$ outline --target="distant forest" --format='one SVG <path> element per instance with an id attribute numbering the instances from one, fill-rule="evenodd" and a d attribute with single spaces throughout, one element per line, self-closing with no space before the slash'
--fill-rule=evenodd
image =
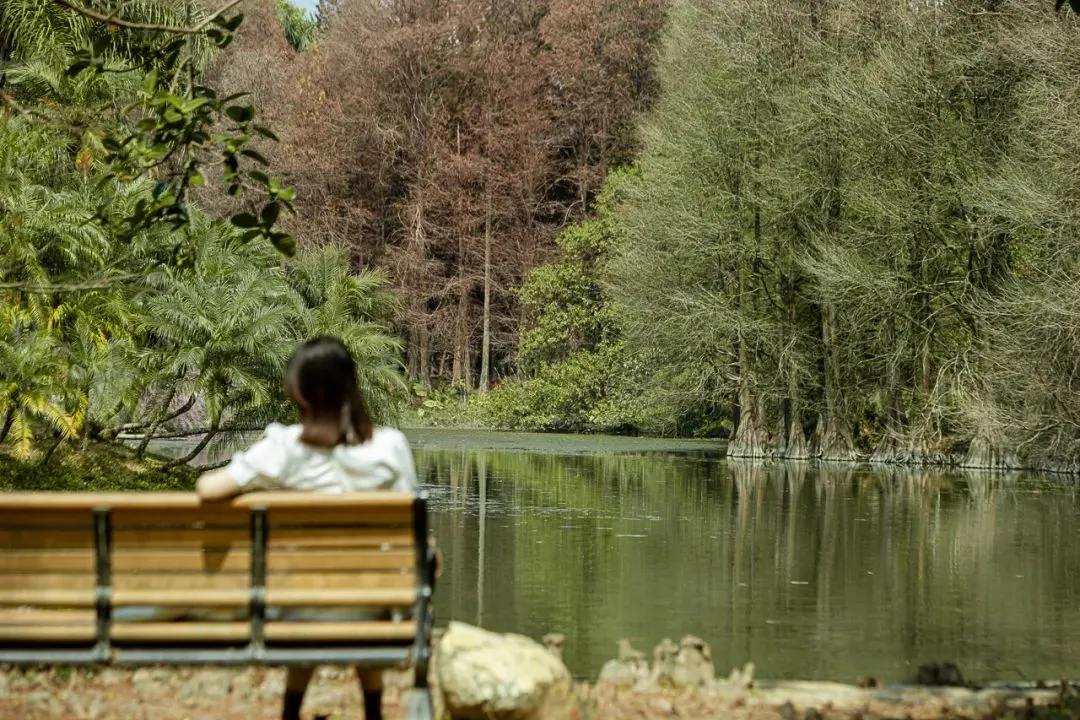
<path id="1" fill-rule="evenodd" d="M 361 358 L 380 417 L 424 398 L 466 397 L 470 419 L 503 428 L 727 436 L 731 456 L 1080 469 L 1080 214 L 1080 136 L 1068 119 L 1080 116 L 1080 18 L 1046 0 L 686 0 L 325 0 L 312 18 L 282 0 L 243 0 L 238 30 L 194 0 L 122 3 L 126 25 L 108 25 L 114 2 L 9 0 L 0 12 L 5 105 L 0 114 L 0 269 L 6 294 L 0 333 L 0 438 L 29 455 L 76 438 L 110 439 L 120 432 L 227 434 L 282 413 L 276 374 L 292 342 L 317 330 L 344 334 Z M 164 131 L 214 107 L 213 128 L 230 127 L 231 139 L 208 135 L 200 148 L 222 146 L 225 182 L 210 182 L 188 162 L 191 137 Z M 144 151 L 136 174 L 117 169 L 133 144 L 106 143 L 123 129 L 147 147 L 182 148 L 182 153 Z M 170 54 L 139 22 L 196 29 Z M 132 213 L 167 220 L 171 228 L 125 221 Z M 237 161 L 269 162 L 269 171 L 233 169 Z M 232 93 L 250 93 L 238 109 L 219 106 Z"/>

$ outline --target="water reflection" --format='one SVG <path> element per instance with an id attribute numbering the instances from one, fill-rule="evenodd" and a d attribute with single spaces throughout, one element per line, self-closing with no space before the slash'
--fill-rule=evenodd
<path id="1" fill-rule="evenodd" d="M 1075 674 L 1080 658 L 1080 540 L 1076 493 L 1066 485 L 1017 477 L 871 471 L 867 469 L 726 463 L 706 451 L 565 455 L 422 447 L 415 452 L 422 480 L 431 486 L 436 514 L 433 524 L 447 555 L 447 568 L 436 596 L 440 623 L 453 618 L 537 637 L 552 630 L 567 633 L 567 660 L 575 674 L 593 677 L 624 635 L 649 648 L 662 637 L 694 632 L 710 642 L 720 672 L 752 658 L 762 676 L 851 679 L 863 673 L 905 678 L 920 661 L 954 659 L 969 676 L 982 678 L 1057 677 Z"/>

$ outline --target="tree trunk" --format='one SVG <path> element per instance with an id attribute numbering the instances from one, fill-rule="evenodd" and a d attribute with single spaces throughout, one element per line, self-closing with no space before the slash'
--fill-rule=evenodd
<path id="1" fill-rule="evenodd" d="M 217 434 L 219 425 L 216 421 L 204 436 L 188 454 L 178 459 L 166 463 L 163 468 L 167 469 L 188 463 L 200 454 Z"/>
<path id="2" fill-rule="evenodd" d="M 738 420 L 726 454 L 731 457 L 752 458 L 763 458 L 769 455 L 766 447 L 768 434 L 766 429 L 762 404 L 755 387 L 750 351 L 741 335 L 737 340 L 738 376 Z M 745 268 L 739 267 L 739 302 L 741 309 L 745 301 L 746 293 L 744 292 L 746 285 Z"/>
<path id="3" fill-rule="evenodd" d="M 419 338 L 419 381 L 425 385 L 425 387 L 430 387 L 431 383 L 430 337 L 426 314 L 424 314 L 418 330 Z"/>
<path id="4" fill-rule="evenodd" d="M 150 442 L 160 425 L 167 420 L 167 416 L 169 408 L 175 396 L 176 389 L 175 386 L 168 391 L 165 401 L 162 403 L 159 417 L 150 426 L 139 445 L 136 452 L 136 457 L 141 460 L 144 456 L 146 450 Z"/>
<path id="5" fill-rule="evenodd" d="M 455 327 L 455 336 L 453 358 L 452 377 L 451 381 L 454 386 L 462 386 L 467 393 L 469 388 L 468 371 L 469 356 L 467 332 L 468 294 L 464 277 L 465 253 L 465 243 L 463 235 L 459 240 L 458 275 L 459 294 L 458 301 L 458 312 Z"/>
<path id="6" fill-rule="evenodd" d="M 877 464 L 900 463 L 905 462 L 902 447 L 902 439 L 904 435 L 904 416 L 902 402 L 900 395 L 900 375 L 896 360 L 888 362 L 886 374 L 886 385 L 884 405 L 885 426 L 882 439 L 874 450 L 869 462 Z M 902 353 L 895 330 L 895 320 L 890 317 L 885 324 L 885 347 L 896 348 L 897 356 Z"/>
<path id="7" fill-rule="evenodd" d="M 802 402 L 800 389 L 796 374 L 792 368 L 788 373 L 788 386 L 787 395 L 782 404 L 781 426 L 778 435 L 778 456 L 794 460 L 808 459 L 810 455 L 806 437 L 801 420 Z M 793 333 L 798 324 L 796 303 L 797 299 L 793 283 L 782 277 L 781 282 L 784 292 L 783 300 L 786 306 L 788 323 Z"/>
<path id="8" fill-rule="evenodd" d="M 63 442 L 65 438 L 61 435 L 49 449 L 43 457 L 39 464 L 42 468 L 47 465 L 55 452 Z"/>
<path id="9" fill-rule="evenodd" d="M 0 442 L 6 440 L 14 421 L 16 409 L 14 403 L 15 398 L 14 397 L 10 399 L 12 403 L 5 414 L 3 424 L 0 428 Z"/>
<path id="10" fill-rule="evenodd" d="M 964 458 L 960 463 L 961 467 L 971 468 L 1001 470 L 1017 469 L 1024 466 L 1014 452 L 1004 450 L 984 434 L 978 434 L 973 439 Z"/>
<path id="11" fill-rule="evenodd" d="M 407 363 L 407 376 L 410 381 L 415 382 L 419 381 L 420 375 L 419 351 L 418 348 L 419 343 L 418 336 L 418 330 L 414 324 L 409 328 L 408 337 L 408 343 L 406 351 Z"/>
<path id="12" fill-rule="evenodd" d="M 836 461 L 853 461 L 857 459 L 841 387 L 839 361 L 837 357 L 835 308 L 831 304 L 827 303 L 820 308 L 820 327 L 823 358 L 823 383 L 825 399 L 825 407 L 818 417 L 818 423 L 811 446 L 811 454 L 823 460 Z"/>
<path id="13" fill-rule="evenodd" d="M 491 270 L 492 191 L 489 184 L 487 189 L 484 248 L 484 297 L 482 327 L 482 352 L 479 388 L 481 392 L 489 391 L 490 369 L 490 306 L 491 286 L 490 282 Z"/>

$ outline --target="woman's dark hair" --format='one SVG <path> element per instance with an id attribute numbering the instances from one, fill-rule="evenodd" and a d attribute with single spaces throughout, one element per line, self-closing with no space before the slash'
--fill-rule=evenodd
<path id="1" fill-rule="evenodd" d="M 284 384 L 286 393 L 299 409 L 303 425 L 301 441 L 307 444 L 323 447 L 334 447 L 341 444 L 357 444 L 369 441 L 373 434 L 374 424 L 358 386 L 354 360 L 343 342 L 338 338 L 322 336 L 305 342 L 294 351 L 287 365 Z"/>

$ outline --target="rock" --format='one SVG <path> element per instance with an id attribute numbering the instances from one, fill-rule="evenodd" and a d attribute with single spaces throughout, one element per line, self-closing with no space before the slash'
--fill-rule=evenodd
<path id="1" fill-rule="evenodd" d="M 617 641 L 617 645 L 619 652 L 618 659 L 623 662 L 630 662 L 645 661 L 645 657 L 644 653 L 633 648 L 629 639 L 624 638 Z"/>
<path id="2" fill-rule="evenodd" d="M 703 688 L 711 686 L 715 679 L 715 671 L 711 658 L 711 651 L 707 643 L 695 636 L 687 635 L 681 640 L 670 678 L 676 688 Z"/>
<path id="3" fill-rule="evenodd" d="M 501 635 L 461 623 L 452 622 L 439 644 L 438 681 L 447 712 L 456 720 L 559 720 L 572 717 L 575 707 L 572 697 L 572 680 L 569 672 L 563 664 L 541 645 L 526 637 L 513 634 Z"/>
<path id="4" fill-rule="evenodd" d="M 651 682 L 657 686 L 674 686 L 673 676 L 675 661 L 679 648 L 670 638 L 665 638 L 653 649 L 653 665 L 651 673 Z"/>
<path id="5" fill-rule="evenodd" d="M 743 669 L 733 668 L 729 676 L 727 681 L 730 686 L 748 689 L 753 686 L 754 680 L 755 665 L 751 662 L 749 662 L 744 665 Z"/>
<path id="6" fill-rule="evenodd" d="M 635 687 L 641 689 L 647 689 L 652 686 L 647 662 L 644 653 L 633 648 L 629 640 L 624 638 L 617 641 L 618 658 L 607 662 L 602 668 L 597 684 L 612 685 L 619 688 Z"/>
<path id="7" fill-rule="evenodd" d="M 611 685 L 621 688 L 634 687 L 649 680 L 648 666 L 643 662 L 631 661 L 625 662 L 617 659 L 613 659 L 605 663 L 601 670 L 597 685 Z"/>
<path id="8" fill-rule="evenodd" d="M 563 661 L 563 653 L 565 646 L 565 636 L 560 633 L 549 633 L 542 638 L 542 642 L 546 649 L 561 662 Z"/>

